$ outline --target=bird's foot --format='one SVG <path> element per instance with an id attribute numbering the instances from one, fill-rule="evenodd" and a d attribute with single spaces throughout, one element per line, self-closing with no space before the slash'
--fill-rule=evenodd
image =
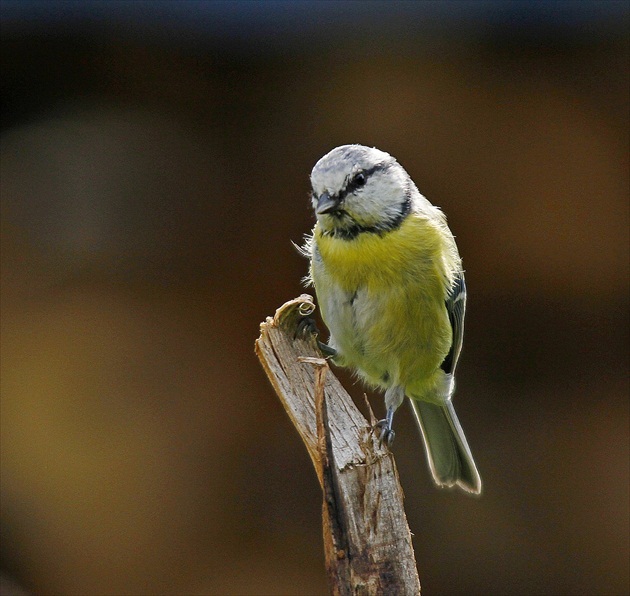
<path id="1" fill-rule="evenodd" d="M 391 406 L 387 408 L 386 418 L 379 421 L 375 426 L 375 431 L 377 431 L 381 446 L 384 443 L 389 449 L 392 445 L 395 437 L 395 433 L 392 428 L 393 424 L 393 419 L 395 408 Z"/>
<path id="2" fill-rule="evenodd" d="M 319 334 L 319 330 L 313 318 L 309 317 L 304 317 L 298 323 L 294 337 L 294 339 L 300 336 L 305 336 L 309 333 L 314 335 L 317 337 Z M 333 357 L 337 355 L 337 351 L 317 338 L 317 344 L 320 350 L 324 355 L 326 357 Z"/>
<path id="3" fill-rule="evenodd" d="M 318 335 L 319 331 L 316 324 L 314 319 L 309 316 L 304 317 L 298 322 L 294 336 L 294 340 L 301 336 L 305 336 L 308 334 Z"/>
<path id="4" fill-rule="evenodd" d="M 391 422 L 386 418 L 378 421 L 374 428 L 381 444 L 385 444 L 389 449 L 392 445 L 395 437 L 395 433 L 391 426 Z"/>

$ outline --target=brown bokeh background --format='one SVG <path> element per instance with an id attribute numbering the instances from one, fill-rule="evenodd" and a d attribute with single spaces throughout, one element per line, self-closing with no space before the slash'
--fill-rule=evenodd
<path id="1" fill-rule="evenodd" d="M 293 248 L 314 223 L 308 202 L 308 173 L 317 159 L 336 145 L 352 142 L 374 145 L 397 156 L 425 195 L 445 210 L 465 261 L 470 300 L 456 404 L 485 483 L 482 499 L 436 490 L 430 481 L 419 437 L 406 407 L 397 417 L 396 454 L 423 588 L 427 594 L 628 594 L 629 514 L 628 345 L 628 11 L 626 2 L 459 3 L 66 3 L 2 2 L 2 115 L 1 170 L 2 243 L 1 562 L 5 573 L 31 592 L 43 594 L 326 594 L 320 522 L 320 492 L 308 456 L 252 353 L 259 322 L 299 292 L 307 264 Z M 375 394 L 372 406 L 382 415 L 382 399 Z M 355 396 L 363 390 L 345 378 Z"/>

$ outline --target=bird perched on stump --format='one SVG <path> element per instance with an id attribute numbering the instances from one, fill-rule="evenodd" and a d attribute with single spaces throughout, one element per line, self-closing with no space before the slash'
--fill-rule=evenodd
<path id="1" fill-rule="evenodd" d="M 312 235 L 307 240 L 304 251 L 310 259 L 310 281 L 314 284 L 322 317 L 330 332 L 329 342 L 323 348 L 336 364 L 353 369 L 369 385 L 385 391 L 386 417 L 376 425 L 380 440 L 391 446 L 394 437 L 393 416 L 407 395 L 422 433 L 428 461 L 435 483 L 439 486 L 456 486 L 475 495 L 481 493 L 481 480 L 452 402 L 455 387 L 454 376 L 462 345 L 466 299 L 466 288 L 460 255 L 444 214 L 421 194 L 403 167 L 389 153 L 361 145 L 343 145 L 332 150 L 317 162 L 311 173 L 312 203 L 317 219 Z"/>

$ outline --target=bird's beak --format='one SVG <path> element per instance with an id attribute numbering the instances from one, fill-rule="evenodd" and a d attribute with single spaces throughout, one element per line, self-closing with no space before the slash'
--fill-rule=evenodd
<path id="1" fill-rule="evenodd" d="M 319 196 L 317 204 L 316 212 L 319 216 L 319 214 L 327 214 L 336 211 L 339 207 L 340 202 L 338 196 L 331 196 L 328 192 L 324 192 Z"/>

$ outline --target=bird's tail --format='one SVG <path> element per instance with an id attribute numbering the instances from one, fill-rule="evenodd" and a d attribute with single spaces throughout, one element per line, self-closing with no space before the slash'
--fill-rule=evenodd
<path id="1" fill-rule="evenodd" d="M 443 406 L 417 400 L 410 399 L 411 404 L 423 436 L 428 461 L 435 483 L 439 486 L 458 486 L 470 493 L 481 494 L 481 480 L 463 431 L 451 402 Z"/>

